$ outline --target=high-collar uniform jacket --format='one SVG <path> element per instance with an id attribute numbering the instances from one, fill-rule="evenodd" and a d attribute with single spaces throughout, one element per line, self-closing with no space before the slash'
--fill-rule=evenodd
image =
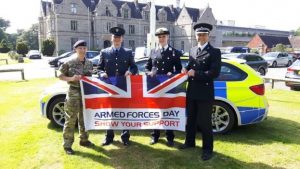
<path id="1" fill-rule="evenodd" d="M 191 99 L 202 100 L 213 100 L 214 98 L 214 85 L 213 80 L 218 77 L 220 72 L 221 66 L 221 54 L 220 50 L 215 48 L 208 43 L 206 47 L 204 47 L 204 49 L 200 51 L 198 46 L 191 48 L 189 55 L 189 60 L 188 64 L 185 68 L 188 70 L 192 69 L 195 70 L 195 76 L 193 77 L 189 77 L 188 80 L 187 97 Z"/>
<path id="2" fill-rule="evenodd" d="M 176 74 L 181 72 L 182 67 L 181 63 L 180 58 L 182 55 L 182 53 L 169 45 L 168 46 L 168 47 L 163 50 L 159 48 L 156 48 L 151 50 L 149 58 L 145 67 L 145 71 L 147 72 L 152 71 L 156 74 L 166 74 L 169 72 L 173 73 L 171 74 Z"/>

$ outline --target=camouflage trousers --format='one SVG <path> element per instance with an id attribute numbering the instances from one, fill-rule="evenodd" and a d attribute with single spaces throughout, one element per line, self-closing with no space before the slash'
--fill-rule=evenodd
<path id="1" fill-rule="evenodd" d="M 65 122 L 63 132 L 63 139 L 64 139 L 63 143 L 63 147 L 66 148 L 71 148 L 72 145 L 74 141 L 74 136 L 75 126 L 78 118 L 78 123 L 79 135 L 80 141 L 84 141 L 83 142 L 88 140 L 88 134 L 85 130 L 83 116 L 83 107 L 81 98 L 75 97 L 77 98 L 68 98 L 65 103 L 65 111 L 66 115 L 65 118 Z"/>

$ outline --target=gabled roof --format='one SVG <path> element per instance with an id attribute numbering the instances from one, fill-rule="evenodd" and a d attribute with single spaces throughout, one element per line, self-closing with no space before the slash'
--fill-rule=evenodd
<path id="1" fill-rule="evenodd" d="M 197 22 L 197 21 L 200 16 L 200 12 L 203 12 L 198 9 L 194 8 L 190 8 L 186 7 L 187 11 L 191 18 L 192 18 L 193 22 Z"/>
<path id="2" fill-rule="evenodd" d="M 275 47 L 277 44 L 290 45 L 291 45 L 291 44 L 288 37 L 277 36 L 263 35 L 258 35 L 261 39 L 268 47 L 269 48 Z"/>
<path id="3" fill-rule="evenodd" d="M 131 1 L 115 0 L 111 0 L 112 2 L 116 7 L 118 11 L 117 16 L 121 18 L 121 10 L 122 6 L 126 3 L 129 7 L 131 11 L 131 18 L 142 19 L 142 16 L 143 8 L 149 4 L 141 3 L 136 3 Z M 161 6 L 155 5 L 156 11 L 156 15 L 160 9 L 164 9 L 166 11 L 167 15 L 167 21 L 171 21 L 172 22 L 176 21 L 182 9 L 178 8 L 174 8 L 173 6 Z M 200 15 L 203 11 L 200 10 L 196 8 L 190 8 L 186 7 L 188 13 L 195 23 L 200 16 Z M 90 11 L 94 11 L 100 1 L 101 0 L 81 0 Z M 46 13 L 46 4 L 51 5 L 51 2 L 42 0 L 42 4 L 43 12 Z M 56 4 L 60 4 L 64 1 L 62 0 L 54 0 L 52 1 Z M 158 20 L 158 16 L 156 19 Z"/>

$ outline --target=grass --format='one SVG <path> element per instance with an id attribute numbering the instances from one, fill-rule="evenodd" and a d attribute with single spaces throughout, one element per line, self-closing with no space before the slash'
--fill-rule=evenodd
<path id="1" fill-rule="evenodd" d="M 1 169 L 24 168 L 47 168 L 51 169 L 70 168 L 149 168 L 207 168 L 234 169 L 245 168 L 252 169 L 261 168 L 265 169 L 282 168 L 297 169 L 300 165 L 300 92 L 277 90 L 267 90 L 266 94 L 268 98 L 270 106 L 270 112 L 267 120 L 259 124 L 237 128 L 227 135 L 219 135 L 215 136 L 215 150 L 216 154 L 212 160 L 206 162 L 202 162 L 200 156 L 200 150 L 201 140 L 198 136 L 197 142 L 198 148 L 183 151 L 165 146 L 164 138 L 161 139 L 159 144 L 152 146 L 149 145 L 149 139 L 150 131 L 135 131 L 131 132 L 131 137 L 132 145 L 127 148 L 123 147 L 120 141 L 119 131 L 117 132 L 116 141 L 113 145 L 106 147 L 99 146 L 105 135 L 104 131 L 95 131 L 90 134 L 90 140 L 97 145 L 92 149 L 84 148 L 78 145 L 78 134 L 76 134 L 73 147 L 76 152 L 75 156 L 69 156 L 65 154 L 62 148 L 62 130 L 51 125 L 48 120 L 40 116 L 39 97 L 45 86 L 48 86 L 57 82 L 57 78 L 26 81 L 10 82 L 1 82 L 0 85 L 0 141 L 0 163 Z M 184 142 L 184 133 L 176 132 L 176 144 Z"/>
<path id="2" fill-rule="evenodd" d="M 0 59 L 8 59 L 8 64 L 17 64 L 18 62 L 18 60 L 14 60 L 9 57 L 7 53 L 0 53 Z M 32 61 L 30 59 L 26 58 L 24 58 L 24 63 L 29 63 Z M 0 61 L 0 67 L 2 65 L 6 65 L 6 61 Z"/>

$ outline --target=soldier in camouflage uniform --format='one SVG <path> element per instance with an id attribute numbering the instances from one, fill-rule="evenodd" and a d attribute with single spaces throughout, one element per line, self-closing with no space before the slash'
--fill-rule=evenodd
<path id="1" fill-rule="evenodd" d="M 59 76 L 60 79 L 67 82 L 69 85 L 69 91 L 68 89 L 65 105 L 65 111 L 66 115 L 65 118 L 65 122 L 63 132 L 63 140 L 64 138 L 63 145 L 64 149 L 67 154 L 75 154 L 71 147 L 74 141 L 74 133 L 76 121 L 78 120 L 80 139 L 80 145 L 86 147 L 90 147 L 94 145 L 88 139 L 88 134 L 85 130 L 83 116 L 83 109 L 81 92 L 79 80 L 80 80 L 81 76 L 91 76 L 93 68 L 92 62 L 85 58 L 86 50 L 87 50 L 86 46 L 86 42 L 82 40 L 78 40 L 73 46 L 76 52 L 76 56 L 74 58 L 73 56 L 60 67 L 59 70 L 61 73 Z"/>

